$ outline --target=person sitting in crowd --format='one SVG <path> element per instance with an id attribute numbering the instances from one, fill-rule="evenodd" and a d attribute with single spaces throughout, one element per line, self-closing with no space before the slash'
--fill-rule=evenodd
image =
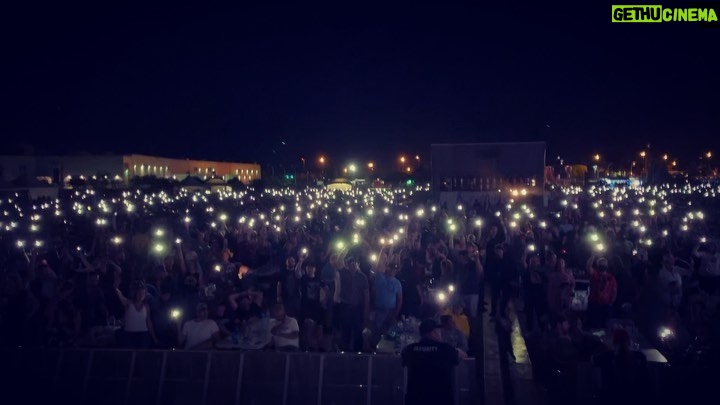
<path id="1" fill-rule="evenodd" d="M 445 315 L 451 315 L 454 326 L 465 336 L 467 340 L 470 336 L 470 326 L 468 316 L 464 312 L 465 305 L 463 301 L 453 304 L 451 309 L 443 313 Z"/>
<path id="2" fill-rule="evenodd" d="M 232 315 L 231 314 L 232 319 L 244 323 L 258 318 L 262 315 L 263 299 L 262 293 L 258 291 L 247 290 L 242 292 L 233 293 L 228 296 L 228 302 Z"/>
<path id="3" fill-rule="evenodd" d="M 275 349 L 281 351 L 295 351 L 299 350 L 299 326 L 297 320 L 287 315 L 283 304 L 278 303 L 273 308 L 273 317 L 270 321 L 270 332 L 272 336 L 272 344 Z"/>

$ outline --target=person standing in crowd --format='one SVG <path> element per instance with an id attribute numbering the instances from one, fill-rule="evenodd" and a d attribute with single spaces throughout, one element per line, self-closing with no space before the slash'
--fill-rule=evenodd
<path id="1" fill-rule="evenodd" d="M 196 349 L 207 348 L 212 341 L 219 339 L 220 335 L 220 330 L 216 322 L 208 317 L 209 313 L 207 304 L 203 303 L 199 303 L 196 307 L 196 315 L 195 319 L 185 322 L 179 332 L 179 346 L 188 349 Z"/>
<path id="2" fill-rule="evenodd" d="M 552 340 L 550 348 L 550 371 L 554 374 L 549 378 L 548 385 L 551 403 L 556 404 L 570 405 L 574 403 L 577 378 L 577 351 L 570 335 L 570 324 L 568 318 L 563 315 L 559 315 L 555 321 L 555 334 Z"/>
<path id="3" fill-rule="evenodd" d="M 23 282 L 22 277 L 14 272 L 5 275 L 5 279 L 4 290 L 0 296 L 0 320 L 4 324 L 0 331 L 0 343 L 6 346 L 22 346 L 28 333 L 29 325 L 40 309 L 40 304 Z"/>
<path id="4" fill-rule="evenodd" d="M 243 322 L 260 317 L 262 313 L 263 303 L 263 296 L 261 292 L 249 289 L 243 291 L 231 294 L 228 297 L 228 303 L 230 308 L 233 313 L 233 317 Z"/>
<path id="5" fill-rule="evenodd" d="M 150 348 L 152 342 L 159 343 L 154 331 L 150 313 L 149 305 L 145 302 L 146 296 L 146 288 L 143 282 L 137 282 L 132 290 L 132 300 L 127 299 L 119 289 L 116 290 L 118 297 L 125 307 L 124 326 L 123 340 L 125 341 L 125 347 L 135 349 L 146 349 Z"/>
<path id="6" fill-rule="evenodd" d="M 510 262 L 505 254 L 505 248 L 504 244 L 500 243 L 493 247 L 493 251 L 488 255 L 488 276 L 491 287 L 491 305 L 490 316 L 493 317 L 502 309 L 500 307 L 502 302 L 503 280 L 505 273 L 510 270 L 508 269 Z"/>
<path id="7" fill-rule="evenodd" d="M 526 320 L 526 330 L 531 331 L 535 328 L 536 318 L 538 320 L 547 313 L 546 287 L 548 278 L 541 265 L 539 255 L 533 254 L 530 258 L 523 278 L 525 297 L 524 304 Z"/>
<path id="8" fill-rule="evenodd" d="M 305 273 L 300 280 L 301 310 L 303 321 L 305 340 L 305 345 L 309 351 L 317 351 L 321 349 L 325 349 L 323 342 L 326 322 L 326 303 L 328 290 L 321 278 L 316 275 L 316 267 L 314 263 L 305 262 Z"/>
<path id="9" fill-rule="evenodd" d="M 338 314 L 341 330 L 341 339 L 344 350 L 360 352 L 363 346 L 363 336 L 362 334 L 364 326 L 368 324 L 369 310 L 369 284 L 365 275 L 360 271 L 358 262 L 355 257 L 349 257 L 346 261 L 346 268 L 339 270 L 340 280 L 340 288 L 339 297 L 340 301 Z"/>
<path id="10" fill-rule="evenodd" d="M 375 306 L 375 316 L 374 321 L 377 335 L 384 333 L 390 325 L 397 321 L 403 304 L 402 286 L 396 275 L 399 269 L 399 264 L 394 261 L 386 264 L 384 272 L 380 271 L 376 274 L 374 282 Z"/>
<path id="11" fill-rule="evenodd" d="M 280 279 L 277 284 L 277 302 L 283 304 L 289 316 L 297 317 L 300 310 L 300 287 L 299 280 L 302 276 L 302 268 L 304 257 L 301 256 L 300 262 L 296 263 L 295 258 L 289 255 L 285 261 L 285 269 L 281 272 Z"/>
<path id="12" fill-rule="evenodd" d="M 637 351 L 630 351 L 630 337 L 627 331 L 623 329 L 616 329 L 613 334 L 613 341 L 614 351 L 609 351 L 598 355 L 593 358 L 593 363 L 600 369 L 602 378 L 601 395 L 601 401 L 605 404 L 635 404 L 642 403 L 649 387 L 648 382 L 648 374 L 646 356 Z"/>
<path id="13" fill-rule="evenodd" d="M 567 268 L 564 258 L 560 258 L 556 263 L 556 269 L 549 275 L 547 287 L 547 299 L 548 307 L 551 316 L 556 316 L 570 309 L 574 295 L 575 281 L 571 270 Z"/>
<path id="14" fill-rule="evenodd" d="M 173 347 L 177 340 L 177 330 L 172 319 L 168 315 L 178 303 L 177 290 L 178 292 L 177 281 L 178 272 L 171 273 L 172 265 L 168 263 L 173 256 L 167 256 L 164 261 L 165 265 L 156 267 L 156 286 L 159 293 L 159 299 L 155 301 L 153 308 L 153 314 L 160 315 L 154 317 L 154 324 L 157 336 L 160 342 L 160 347 L 165 348 Z"/>
<path id="15" fill-rule="evenodd" d="M 495 314 L 502 316 L 505 312 L 505 310 L 509 303 L 517 301 L 519 294 L 521 268 L 526 261 L 527 250 L 523 247 L 519 257 L 513 257 L 504 252 L 502 270 L 499 274 L 500 291 L 501 297 L 499 303 L 498 312 Z"/>
<path id="16" fill-rule="evenodd" d="M 672 309 L 677 310 L 679 307 L 682 300 L 682 277 L 679 270 L 675 265 L 675 259 L 671 252 L 667 252 L 663 255 L 662 262 L 662 266 L 658 275 L 663 299 L 665 306 Z"/>
<path id="17" fill-rule="evenodd" d="M 299 326 L 296 319 L 287 315 L 283 304 L 278 303 L 273 308 L 273 319 L 270 320 L 270 331 L 272 338 L 272 344 L 276 350 L 283 351 L 295 351 L 299 350 Z"/>
<path id="18" fill-rule="evenodd" d="M 477 247 L 473 244 L 467 244 L 466 254 L 460 255 L 458 259 L 458 278 L 460 293 L 463 297 L 466 306 L 469 310 L 470 316 L 474 318 L 477 316 L 481 296 L 485 295 L 480 293 L 484 289 L 483 282 L 483 267 L 481 263 L 480 253 Z"/>
<path id="19" fill-rule="evenodd" d="M 421 281 L 423 277 L 422 268 L 418 271 L 416 267 L 421 267 L 420 261 L 416 261 L 411 257 L 403 260 L 400 272 L 397 277 L 401 284 L 402 288 L 402 295 L 403 299 L 401 313 L 406 316 L 411 316 L 418 317 L 424 296 L 422 289 Z"/>
<path id="20" fill-rule="evenodd" d="M 401 356 L 403 365 L 408 371 L 405 405 L 428 404 L 454 404 L 454 378 L 455 368 L 464 354 L 442 340 L 441 326 L 431 319 L 427 319 L 422 321 L 419 327 L 421 338 L 419 342 L 408 345 L 403 351 Z"/>
<path id="21" fill-rule="evenodd" d="M 81 278 L 86 280 L 80 288 L 75 289 L 74 298 L 77 308 L 80 312 L 81 324 L 81 335 L 99 326 L 106 326 L 108 317 L 107 300 L 99 283 L 100 277 L 98 272 L 94 271 L 88 273 L 84 273 Z M 123 304 L 123 317 L 127 310 L 127 305 Z"/>
<path id="22" fill-rule="evenodd" d="M 720 254 L 717 250 L 717 245 L 714 243 L 709 243 L 704 246 L 701 244 L 696 245 L 692 251 L 692 256 L 700 260 L 700 265 L 698 273 L 701 287 L 704 291 L 711 295 L 720 289 Z"/>
<path id="23" fill-rule="evenodd" d="M 587 269 L 589 276 L 590 286 L 587 313 L 588 326 L 591 330 L 595 328 L 600 329 L 605 327 L 606 321 L 610 318 L 612 305 L 615 300 L 617 292 L 617 284 L 613 275 L 608 272 L 608 261 L 603 257 L 597 258 L 593 254 L 587 262 Z"/>

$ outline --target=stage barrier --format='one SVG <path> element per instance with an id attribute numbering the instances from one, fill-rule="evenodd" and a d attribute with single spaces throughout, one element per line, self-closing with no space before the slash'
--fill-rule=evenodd
<path id="1" fill-rule="evenodd" d="M 252 405 L 347 405 L 402 404 L 406 375 L 398 355 L 288 353 L 262 352 L 152 350 L 144 351 L 97 349 L 61 349 L 15 348 L 2 350 L 1 374 L 7 376 L 2 385 L 8 384 L 3 394 L 9 395 L 10 403 L 54 403 L 131 405 L 183 405 L 245 404 Z M 476 404 L 478 393 L 474 359 L 461 361 L 455 372 L 455 405 Z"/>

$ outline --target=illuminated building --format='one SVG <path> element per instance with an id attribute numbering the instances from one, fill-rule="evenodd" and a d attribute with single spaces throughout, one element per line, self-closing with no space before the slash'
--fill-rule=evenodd
<path id="1" fill-rule="evenodd" d="M 27 156 L 0 156 L 0 178 L 4 181 L 13 181 L 18 178 L 35 179 L 48 183 L 67 185 L 72 178 L 83 176 L 88 179 L 93 176 L 106 178 L 114 182 L 127 185 L 132 178 L 150 176 L 181 181 L 188 176 L 195 176 L 202 180 L 218 177 L 226 181 L 234 178 L 246 184 L 261 178 L 261 169 L 259 164 L 182 159 L 133 154 L 127 155 L 109 155 Z"/>

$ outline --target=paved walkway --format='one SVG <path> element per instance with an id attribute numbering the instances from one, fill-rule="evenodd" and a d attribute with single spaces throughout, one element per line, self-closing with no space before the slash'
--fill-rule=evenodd
<path id="1" fill-rule="evenodd" d="M 482 329 L 483 333 L 482 346 L 483 358 L 482 369 L 484 389 L 484 403 L 490 405 L 540 405 L 544 403 L 542 392 L 533 380 L 531 361 L 528 354 L 518 316 L 511 314 L 512 326 L 511 342 L 516 359 L 514 363 L 506 356 L 500 356 L 495 323 L 485 312 L 482 316 Z M 489 291 L 486 297 L 490 298 Z"/>

